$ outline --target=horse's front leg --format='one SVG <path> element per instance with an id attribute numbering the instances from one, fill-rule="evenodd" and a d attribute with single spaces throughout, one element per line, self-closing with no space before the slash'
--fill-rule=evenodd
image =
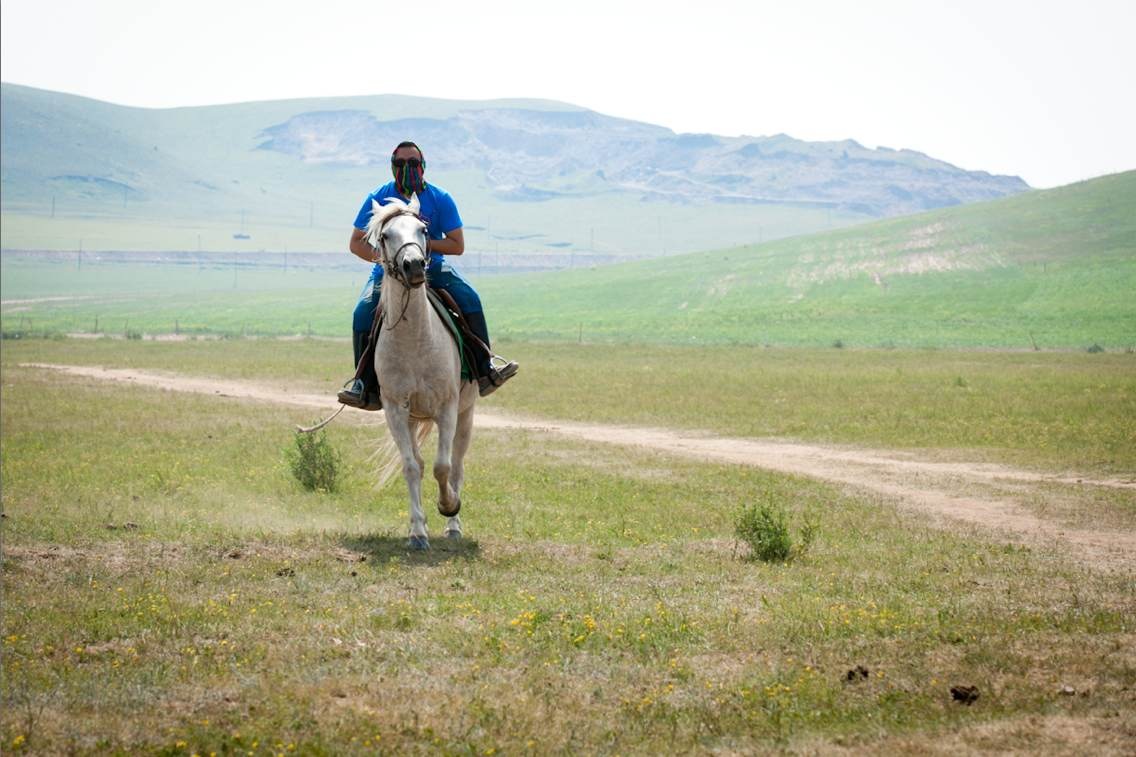
<path id="1" fill-rule="evenodd" d="M 439 488 L 438 511 L 444 516 L 451 518 L 457 516 L 461 506 L 460 497 L 451 483 L 452 458 L 457 421 L 457 404 L 455 400 L 444 407 L 435 419 L 439 437 L 437 454 L 434 463 L 433 472 Z"/>
<path id="2" fill-rule="evenodd" d="M 458 414 L 451 459 L 450 483 L 459 501 L 464 480 L 464 459 L 471 442 L 475 407 L 471 406 Z M 462 531 L 460 517 L 456 515 L 447 520 L 445 532 L 446 538 L 457 539 L 462 538 Z"/>
<path id="3" fill-rule="evenodd" d="M 384 409 L 386 416 L 387 425 L 402 457 L 404 477 L 406 481 L 409 494 L 410 528 L 408 545 L 411 549 L 424 550 L 429 548 L 425 514 L 421 505 L 421 489 L 423 470 L 423 465 L 417 449 L 408 409 L 400 407 L 391 407 L 387 405 Z"/>

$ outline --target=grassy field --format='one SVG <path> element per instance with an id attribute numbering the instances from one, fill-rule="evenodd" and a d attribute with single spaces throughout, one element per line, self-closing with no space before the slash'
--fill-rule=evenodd
<path id="1" fill-rule="evenodd" d="M 138 367 L 332 390 L 342 379 L 345 342 L 244 340 L 182 343 L 34 340 L 2 344 L 3 696 L 0 735 L 3 751 L 306 754 L 377 753 L 507 754 L 811 751 L 844 748 L 890 752 L 1046 750 L 1055 753 L 1124 753 L 1136 736 L 1135 597 L 1131 574 L 1092 571 L 1058 549 L 1013 545 L 987 531 L 933 528 L 885 502 L 808 480 L 530 434 L 478 432 L 471 455 L 464 509 L 467 541 L 417 556 L 404 551 L 405 496 L 400 483 L 375 492 L 367 456 L 382 428 L 341 422 L 328 435 L 345 459 L 343 486 L 335 493 L 305 493 L 289 476 L 283 457 L 302 410 L 69 379 L 17 366 L 31 360 Z M 486 405 L 516 412 L 931 450 L 1049 466 L 1133 472 L 1131 355 L 888 352 L 516 345 L 525 372 Z M 737 508 L 757 501 L 784 506 L 794 524 L 816 520 L 821 534 L 804 558 L 781 566 L 749 562 L 732 535 Z M 1133 502 L 1118 495 L 1108 506 L 1132 528 Z M 952 701 L 952 685 L 981 692 L 971 707 Z"/>
<path id="2" fill-rule="evenodd" d="M 1131 294 L 1136 288 L 1136 179 L 1135 171 L 1064 187 L 777 241 L 610 267 L 485 282 L 484 295 L 494 304 L 502 335 L 540 339 L 714 344 L 719 343 L 815 346 L 905 347 L 1085 348 L 1096 343 L 1113 349 L 1136 346 L 1136 313 Z"/>
<path id="3" fill-rule="evenodd" d="M 473 252 L 457 265 L 478 287 L 496 338 L 533 341 L 772 346 L 1130 350 L 1136 347 L 1136 246 L 1136 171 L 1066 187 L 774 242 L 626 264 L 511 276 L 477 276 L 479 256 Z M 346 335 L 351 309 L 368 272 L 362 263 L 356 271 L 241 265 L 148 265 L 100 262 L 90 254 L 84 264 L 77 255 L 66 260 L 0 256 L 0 294 L 6 303 L 1 314 L 4 333 L 185 333 L 205 335 Z M 342 265 L 344 255 L 328 257 L 328 265 Z"/>
<path id="4" fill-rule="evenodd" d="M 815 349 L 783 349 L 502 342 L 498 350 L 521 363 L 522 376 L 486 407 L 541 417 L 703 430 L 734 436 L 791 438 L 805 441 L 917 450 L 942 457 L 964 456 L 1047 470 L 1069 469 L 1105 475 L 1136 473 L 1136 355 L 1124 353 Z M 3 341 L 6 364 L 22 361 L 101 365 L 224 377 L 300 386 L 332 395 L 350 373 L 350 348 L 346 341 L 246 339 L 174 342 L 70 339 Z"/>

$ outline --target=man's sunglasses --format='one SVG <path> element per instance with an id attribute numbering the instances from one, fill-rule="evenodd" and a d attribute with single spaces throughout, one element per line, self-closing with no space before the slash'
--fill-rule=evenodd
<path id="1" fill-rule="evenodd" d="M 404 159 L 402 158 L 392 158 L 391 162 L 394 167 L 401 168 L 405 166 L 409 166 L 413 168 L 425 167 L 425 161 L 415 158 Z"/>

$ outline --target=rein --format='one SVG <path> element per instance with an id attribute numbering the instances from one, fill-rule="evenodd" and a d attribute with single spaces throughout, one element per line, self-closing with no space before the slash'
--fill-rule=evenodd
<path id="1" fill-rule="evenodd" d="M 385 221 L 378 234 L 380 255 L 386 275 L 392 276 L 403 285 L 403 293 L 400 316 L 387 327 L 390 331 L 400 323 L 406 320 L 405 315 L 409 305 L 410 294 L 412 287 L 406 279 L 405 275 L 396 264 L 399 257 L 405 248 L 413 246 L 419 248 L 428 265 L 429 257 L 423 247 L 415 241 L 405 242 L 395 252 L 393 257 L 389 255 L 385 241 L 382 236 L 382 229 L 393 219 L 402 215 L 413 215 L 418 218 L 417 214 L 404 210 L 393 215 Z"/>

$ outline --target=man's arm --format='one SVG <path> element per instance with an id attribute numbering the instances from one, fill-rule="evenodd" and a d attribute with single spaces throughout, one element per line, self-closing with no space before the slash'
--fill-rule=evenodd
<path id="1" fill-rule="evenodd" d="M 461 256 L 464 252 L 464 236 L 462 227 L 459 227 L 451 231 L 447 232 L 445 238 L 440 240 L 428 239 L 427 246 L 429 252 L 436 252 L 443 255 Z"/>
<path id="2" fill-rule="evenodd" d="M 352 254 L 364 261 L 372 264 L 378 262 L 379 258 L 378 251 L 367 242 L 365 238 L 365 231 L 359 229 L 353 228 L 349 243 L 349 249 Z"/>
<path id="3" fill-rule="evenodd" d="M 464 252 L 464 236 L 463 231 L 460 227 L 447 233 L 446 238 L 441 240 L 427 239 L 427 251 L 447 255 L 461 256 Z M 379 252 L 365 240 L 365 231 L 353 228 L 349 243 L 349 251 L 362 260 L 369 263 L 376 263 L 379 259 Z"/>

